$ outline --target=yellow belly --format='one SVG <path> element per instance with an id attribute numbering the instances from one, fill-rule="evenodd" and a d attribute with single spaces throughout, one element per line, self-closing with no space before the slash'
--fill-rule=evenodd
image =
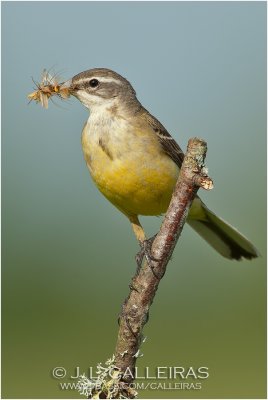
<path id="1" fill-rule="evenodd" d="M 92 177 L 98 188 L 106 198 L 125 214 L 129 216 L 134 215 L 159 215 L 165 212 L 169 204 L 174 187 L 178 177 L 179 170 L 177 166 L 161 149 L 157 141 L 153 136 L 146 139 L 134 137 L 125 142 L 121 141 L 113 144 L 109 143 L 109 148 L 100 145 L 99 140 L 93 139 L 88 135 L 85 127 L 82 138 L 82 145 L 85 158 Z"/>

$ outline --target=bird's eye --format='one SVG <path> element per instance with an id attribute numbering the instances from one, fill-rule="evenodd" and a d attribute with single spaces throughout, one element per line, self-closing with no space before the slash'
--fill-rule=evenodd
<path id="1" fill-rule="evenodd" d="M 97 87 L 99 85 L 99 81 L 96 79 L 91 79 L 89 82 L 89 86 L 93 88 Z"/>

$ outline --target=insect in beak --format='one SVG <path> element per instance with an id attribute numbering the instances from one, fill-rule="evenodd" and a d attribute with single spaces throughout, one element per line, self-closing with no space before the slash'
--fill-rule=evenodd
<path id="1" fill-rule="evenodd" d="M 48 71 L 45 68 L 42 74 L 40 83 L 34 81 L 36 88 L 36 90 L 28 95 L 30 103 L 33 99 L 37 103 L 41 103 L 42 107 L 48 108 L 48 102 L 51 97 L 56 96 L 63 100 L 69 98 L 71 94 L 71 80 L 64 82 L 59 82 L 59 78 L 56 73 L 53 75 Z"/>

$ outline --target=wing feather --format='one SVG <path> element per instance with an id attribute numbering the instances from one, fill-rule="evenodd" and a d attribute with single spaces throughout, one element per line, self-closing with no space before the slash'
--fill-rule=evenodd
<path id="1" fill-rule="evenodd" d="M 182 164 L 184 158 L 184 154 L 180 147 L 161 123 L 146 110 L 145 111 L 145 116 L 150 126 L 154 131 L 161 145 L 163 150 L 178 166 L 180 168 Z"/>

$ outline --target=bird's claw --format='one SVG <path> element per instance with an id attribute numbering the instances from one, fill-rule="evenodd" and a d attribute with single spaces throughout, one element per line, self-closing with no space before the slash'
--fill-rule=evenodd
<path id="1" fill-rule="evenodd" d="M 160 261 L 156 258 L 152 256 L 151 251 L 152 244 L 156 236 L 155 234 L 153 237 L 140 242 L 141 249 L 140 250 L 135 257 L 137 265 L 137 273 L 138 273 L 142 265 L 143 258 L 145 257 L 146 261 L 152 272 L 154 276 L 158 279 L 160 278 L 157 275 L 154 270 L 154 265 L 153 267 L 152 262 L 156 262 Z"/>

